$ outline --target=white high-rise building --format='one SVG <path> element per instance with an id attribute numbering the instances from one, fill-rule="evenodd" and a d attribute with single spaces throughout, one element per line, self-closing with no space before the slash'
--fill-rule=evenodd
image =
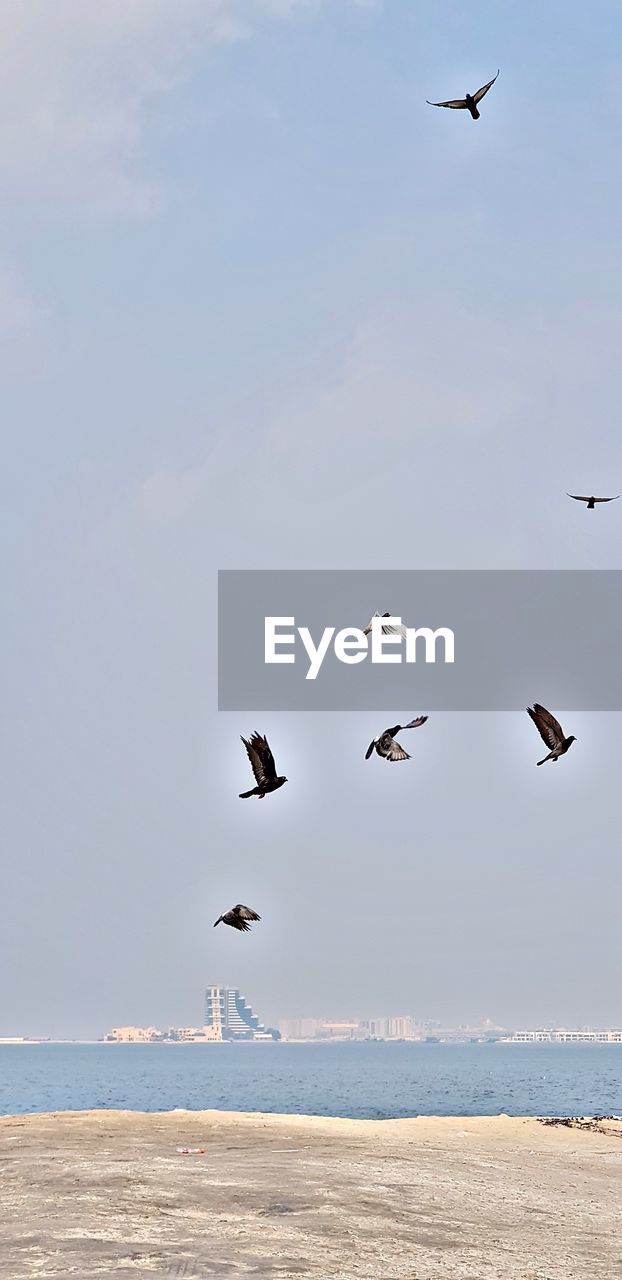
<path id="1" fill-rule="evenodd" d="M 251 1007 L 241 995 L 238 989 L 216 986 L 207 986 L 205 994 L 205 1014 L 204 1023 L 206 1027 L 213 1028 L 217 1036 L 222 1039 L 244 1040 L 259 1039 L 280 1039 L 280 1033 L 274 1029 L 265 1027 L 254 1013 Z"/>

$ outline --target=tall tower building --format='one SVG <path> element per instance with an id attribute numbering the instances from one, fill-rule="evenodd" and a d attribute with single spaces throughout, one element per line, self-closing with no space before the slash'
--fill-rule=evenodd
<path id="1" fill-rule="evenodd" d="M 280 1033 L 273 1028 L 266 1028 L 254 1013 L 251 1007 L 241 995 L 238 989 L 215 986 L 207 986 L 205 994 L 205 1009 L 204 1026 L 213 1028 L 218 1038 L 238 1040 L 267 1039 L 280 1039 Z"/>

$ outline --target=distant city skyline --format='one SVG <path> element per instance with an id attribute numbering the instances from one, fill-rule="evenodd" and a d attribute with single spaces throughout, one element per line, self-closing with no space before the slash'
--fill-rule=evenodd
<path id="1" fill-rule="evenodd" d="M 377 1012 L 372 1016 L 348 1012 L 348 1005 L 331 1015 L 304 1014 L 296 1016 L 277 1016 L 270 1027 L 256 1014 L 254 998 L 227 984 L 208 984 L 202 988 L 203 996 L 195 1001 L 196 1009 L 202 1009 L 202 1018 L 184 1024 L 174 1017 L 159 1024 L 138 1021 L 116 1024 L 111 1030 L 103 1032 L 101 1028 L 83 1038 L 89 1042 L 107 1039 L 137 1042 L 170 1038 L 181 1040 L 222 1039 L 233 1033 L 233 1038 L 242 1038 L 253 1030 L 260 1039 L 272 1039 L 275 1029 L 284 1040 L 301 1041 L 340 1039 L 363 1039 L 404 1040 L 440 1036 L 448 1040 L 481 1036 L 496 1038 L 511 1036 L 523 1041 L 541 1037 L 545 1041 L 551 1033 L 622 1033 L 622 1019 L 598 1022 L 593 1019 L 566 1022 L 552 1018 L 540 1020 L 531 1016 L 518 1020 L 492 1018 L 487 1015 L 471 1018 L 443 1019 L 439 1017 L 417 1015 L 411 1012 Z M 43 1033 L 40 1028 L 26 1031 L 18 1027 L 10 1030 L 0 1027 L 0 1043 L 33 1039 L 65 1041 L 84 1037 L 71 1035 L 69 1028 L 59 1029 L 55 1034 Z"/>
<path id="2" fill-rule="evenodd" d="M 380 1019 L 327 1021 L 319 1019 L 286 1020 L 280 1023 L 278 1031 L 262 1029 L 249 1036 L 223 1036 L 213 1026 L 171 1027 L 129 1025 L 112 1028 L 92 1041 L 69 1037 L 15 1036 L 0 1036 L 0 1045 L 36 1043 L 141 1044 L 173 1043 L 196 1044 L 262 1042 L 294 1044 L 361 1043 L 380 1041 L 387 1043 L 427 1043 L 459 1044 L 478 1043 L 527 1045 L 532 1044 L 622 1044 L 622 1026 L 608 1027 L 534 1027 L 515 1030 L 482 1026 L 426 1027 L 407 1016 L 394 1018 L 389 1016 Z"/>
<path id="3" fill-rule="evenodd" d="M 374 1040 L 423 1042 L 427 1040 L 440 1040 L 447 1043 L 486 1040 L 508 1043 L 568 1043 L 579 1042 L 622 1043 L 622 1023 L 606 1026 L 593 1024 L 565 1025 L 528 1019 L 522 1025 L 496 1021 L 487 1017 L 453 1024 L 437 1018 L 419 1018 L 409 1013 L 386 1013 L 368 1017 L 341 1014 L 335 1017 L 302 1016 L 295 1018 L 277 1018 L 275 1027 L 266 1026 L 255 1012 L 251 1001 L 236 988 L 211 984 L 204 989 L 203 1022 L 189 1025 L 172 1023 L 161 1026 L 139 1023 L 120 1024 L 88 1040 L 123 1043 L 155 1043 L 162 1042 L 201 1043 L 244 1040 L 299 1042 L 356 1041 Z M 0 1035 L 0 1044 L 45 1039 L 72 1040 L 71 1036 L 4 1035 Z"/>

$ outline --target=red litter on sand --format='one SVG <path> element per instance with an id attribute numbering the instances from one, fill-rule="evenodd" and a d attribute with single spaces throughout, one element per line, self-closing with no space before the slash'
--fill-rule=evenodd
<path id="1" fill-rule="evenodd" d="M 177 1147 L 177 1153 L 186 1155 L 197 1154 L 205 1154 L 205 1147 L 191 1147 L 185 1146 L 183 1147 Z"/>

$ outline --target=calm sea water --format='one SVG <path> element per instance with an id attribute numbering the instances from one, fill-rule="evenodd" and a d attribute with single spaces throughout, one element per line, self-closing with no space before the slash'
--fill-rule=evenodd
<path id="1" fill-rule="evenodd" d="M 505 1113 L 519 1115 L 622 1114 L 622 1046 L 525 1046 L 382 1043 L 301 1045 L 278 1044 L 169 1045 L 32 1045 L 0 1046 L 0 1113 L 105 1108 L 156 1111 L 178 1108 L 279 1112 L 374 1118 L 405 1117 L 419 1114 L 468 1115 Z"/>

